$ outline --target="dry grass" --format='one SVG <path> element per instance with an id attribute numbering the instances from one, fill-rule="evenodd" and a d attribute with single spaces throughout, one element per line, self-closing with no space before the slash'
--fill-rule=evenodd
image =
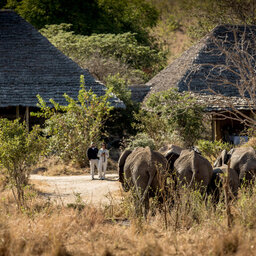
<path id="1" fill-rule="evenodd" d="M 184 193 L 173 207 L 171 214 L 167 214 L 167 226 L 164 225 L 164 214 L 159 212 L 154 216 L 149 215 L 147 222 L 140 218 L 135 218 L 131 199 L 131 195 L 123 193 L 124 199 L 120 204 L 113 199 L 106 207 L 96 207 L 85 203 L 83 208 L 77 209 L 54 205 L 37 196 L 33 191 L 28 191 L 28 209 L 21 212 L 17 211 L 11 194 L 7 191 L 1 192 L 0 211 L 0 255 L 146 255 L 222 255 L 255 255 L 256 241 L 256 206 L 255 187 L 252 193 L 241 191 L 238 200 L 232 203 L 232 212 L 234 216 L 234 223 L 231 229 L 227 228 L 224 205 L 220 203 L 215 209 L 210 205 L 205 204 L 196 193 Z"/>
<path id="2" fill-rule="evenodd" d="M 243 145 L 243 147 L 254 147 L 252 148 L 256 149 L 256 137 L 251 137 L 253 138 L 250 138 L 248 142 Z"/>

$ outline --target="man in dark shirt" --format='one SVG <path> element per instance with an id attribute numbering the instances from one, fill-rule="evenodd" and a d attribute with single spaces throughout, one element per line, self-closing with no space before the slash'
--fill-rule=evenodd
<path id="1" fill-rule="evenodd" d="M 96 144 L 92 142 L 90 148 L 88 148 L 87 152 L 87 156 L 89 160 L 90 166 L 90 171 L 92 176 L 92 180 L 94 180 L 94 170 L 95 166 L 96 166 L 98 170 L 98 158 L 97 153 L 98 155 L 98 148 L 94 145 Z"/>

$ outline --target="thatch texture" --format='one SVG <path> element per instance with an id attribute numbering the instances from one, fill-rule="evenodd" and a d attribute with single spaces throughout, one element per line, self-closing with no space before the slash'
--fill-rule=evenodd
<path id="1" fill-rule="evenodd" d="M 131 92 L 131 97 L 132 101 L 137 102 L 138 102 L 138 103 L 143 101 L 145 97 L 150 91 L 150 86 L 142 85 L 132 85 L 128 87 Z"/>
<path id="2" fill-rule="evenodd" d="M 47 103 L 51 97 L 60 104 L 67 104 L 62 94 L 66 93 L 70 96 L 76 99 L 80 88 L 80 75 L 84 75 L 86 89 L 91 89 L 98 95 L 104 95 L 105 91 L 105 87 L 93 78 L 88 71 L 81 68 L 69 58 L 63 54 L 57 49 L 31 25 L 14 12 L 7 10 L 0 10 L 0 107 L 15 106 L 36 106 L 37 102 L 36 94 L 40 94 Z M 123 107 L 123 102 L 113 96 L 111 100 L 111 104 L 117 107 Z"/>
<path id="3" fill-rule="evenodd" d="M 149 94 L 167 90 L 171 88 L 176 88 L 179 92 L 190 91 L 197 94 L 198 96 L 202 95 L 202 101 L 211 108 L 212 101 L 216 103 L 219 96 L 231 97 L 234 102 L 240 109 L 247 108 L 247 101 L 241 99 L 241 94 L 238 88 L 246 83 L 250 84 L 251 80 L 256 74 L 254 74 L 256 67 L 255 63 L 256 53 L 256 26 L 246 26 L 223 25 L 217 27 L 210 33 L 185 52 L 177 59 L 148 82 L 146 85 L 150 86 L 151 90 Z M 240 69 L 240 61 L 244 65 L 242 58 L 248 58 L 244 62 L 248 61 L 248 66 Z M 218 109 L 223 107 L 223 99 L 220 106 L 215 104 L 211 109 Z M 246 89 L 242 98 L 250 97 Z M 241 70 L 247 75 L 241 74 Z M 246 88 L 253 88 L 253 85 Z M 238 62 L 235 61 L 237 58 Z"/>

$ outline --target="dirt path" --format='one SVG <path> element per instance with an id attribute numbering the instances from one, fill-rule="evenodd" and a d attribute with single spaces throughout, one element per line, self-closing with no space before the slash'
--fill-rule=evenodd
<path id="1" fill-rule="evenodd" d="M 108 174 L 106 180 L 97 180 L 99 179 L 91 180 L 91 175 L 69 176 L 53 176 L 31 175 L 30 179 L 32 184 L 47 198 L 58 203 L 73 203 L 80 197 L 84 202 L 96 204 L 102 204 L 109 203 L 113 197 L 115 201 L 116 200 L 120 200 L 121 197 L 120 192 L 120 184 L 118 181 L 118 174 Z"/>

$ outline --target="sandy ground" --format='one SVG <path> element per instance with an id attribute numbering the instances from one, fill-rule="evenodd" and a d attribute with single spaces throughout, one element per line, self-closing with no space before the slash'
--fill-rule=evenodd
<path id="1" fill-rule="evenodd" d="M 42 195 L 57 203 L 61 203 L 66 204 L 71 203 L 75 203 L 78 198 L 80 198 L 86 203 L 100 204 L 103 205 L 110 202 L 112 200 L 120 200 L 121 196 L 120 185 L 117 174 L 108 174 L 105 180 L 100 180 L 98 179 L 92 180 L 90 175 L 70 176 L 53 176 L 31 175 L 30 179 L 32 184 L 34 184 L 36 189 L 43 193 Z"/>

